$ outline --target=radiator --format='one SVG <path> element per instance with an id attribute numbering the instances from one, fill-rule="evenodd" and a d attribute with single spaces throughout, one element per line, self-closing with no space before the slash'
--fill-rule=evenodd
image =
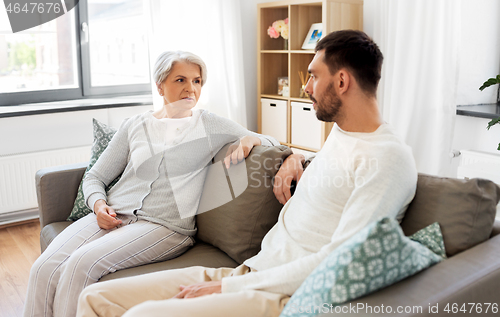
<path id="1" fill-rule="evenodd" d="M 35 173 L 40 169 L 54 166 L 84 162 L 90 160 L 90 146 L 72 148 L 7 156 L 0 156 L 0 223 L 2 217 L 9 215 L 11 219 L 14 212 L 18 212 L 30 209 L 37 208 L 37 201 L 35 185 Z"/>
<path id="2" fill-rule="evenodd" d="M 457 178 L 482 178 L 491 180 L 500 185 L 500 154 L 489 153 L 476 151 L 464 150 L 460 150 L 460 161 L 457 172 Z"/>

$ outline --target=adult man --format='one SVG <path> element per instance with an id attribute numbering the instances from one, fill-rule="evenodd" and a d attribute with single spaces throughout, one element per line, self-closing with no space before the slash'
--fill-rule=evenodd
<path id="1" fill-rule="evenodd" d="M 364 32 L 348 30 L 331 33 L 318 43 L 315 56 L 309 67 L 311 78 L 306 86 L 319 120 L 336 122 L 323 148 L 302 175 L 303 155 L 293 155 L 286 159 L 278 174 L 274 190 L 277 197 L 284 205 L 277 223 L 264 238 L 261 251 L 236 269 L 213 269 L 197 267 L 160 272 L 136 277 L 95 284 L 82 293 L 79 304 L 79 316 L 112 315 L 142 316 L 278 316 L 288 299 L 318 264 L 334 249 L 372 221 L 387 216 L 401 220 L 408 205 L 415 193 L 417 174 L 411 150 L 394 135 L 388 125 L 384 124 L 377 106 L 376 93 L 383 57 L 376 44 Z M 289 192 L 291 179 L 301 180 L 292 199 Z"/>

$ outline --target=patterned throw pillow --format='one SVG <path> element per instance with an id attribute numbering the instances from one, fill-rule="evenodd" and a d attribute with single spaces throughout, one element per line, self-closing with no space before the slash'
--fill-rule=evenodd
<path id="1" fill-rule="evenodd" d="M 443 236 L 440 227 L 440 225 L 436 222 L 420 230 L 414 234 L 408 237 L 412 240 L 420 243 L 429 249 L 436 254 L 440 256 L 444 259 L 447 259 Z"/>
<path id="2" fill-rule="evenodd" d="M 321 313 L 325 307 L 336 306 L 373 292 L 397 282 L 443 260 L 444 244 L 438 223 L 423 229 L 410 238 L 405 237 L 397 221 L 389 218 L 384 218 L 369 225 L 334 250 L 306 279 L 290 299 L 280 316 L 315 316 Z M 433 246 L 431 250 L 427 245 Z M 437 254 L 432 251 L 436 250 Z"/>
<path id="3" fill-rule="evenodd" d="M 94 140 L 91 152 L 91 159 L 83 177 L 84 178 L 87 173 L 93 166 L 97 160 L 107 147 L 112 138 L 116 132 L 116 129 L 108 126 L 94 119 L 93 120 L 93 130 Z M 84 196 L 82 191 L 83 179 L 79 186 L 77 196 L 72 210 L 67 220 L 71 221 L 75 221 L 83 217 L 92 212 L 85 204 Z M 106 187 L 106 192 L 113 187 L 120 178 L 119 175 L 115 180 Z"/>

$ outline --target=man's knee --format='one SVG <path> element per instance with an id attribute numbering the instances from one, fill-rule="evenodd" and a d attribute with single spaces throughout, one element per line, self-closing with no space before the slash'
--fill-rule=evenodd
<path id="1" fill-rule="evenodd" d="M 195 317 L 208 315 L 213 316 L 210 312 L 206 310 L 206 306 L 201 303 L 205 302 L 200 298 L 184 299 L 177 299 L 153 300 L 146 301 L 129 309 L 122 317 L 141 317 L 145 316 L 150 317 L 162 317 L 166 316 L 171 317 Z M 219 315 L 223 317 L 228 315 Z"/>
<path id="2" fill-rule="evenodd" d="M 120 316 L 126 312 L 126 309 L 117 304 L 113 302 L 113 298 L 109 298 L 108 295 L 114 292 L 108 292 L 105 287 L 106 283 L 97 283 L 88 286 L 81 292 L 78 301 L 78 310 L 77 317 L 82 316 Z"/>
<path id="3" fill-rule="evenodd" d="M 84 288 L 79 297 L 79 302 L 82 301 L 88 301 L 89 298 L 94 297 L 98 294 L 102 293 L 101 292 L 101 288 L 102 282 L 101 284 L 97 283 L 93 284 L 92 284 Z"/>
<path id="4" fill-rule="evenodd" d="M 133 307 L 126 312 L 122 317 L 141 317 L 143 316 L 154 317 L 156 316 L 161 317 L 165 316 L 165 310 L 160 307 L 160 303 L 159 301 L 155 301 L 149 300 L 151 301 L 146 301 Z M 170 313 L 169 311 L 169 315 L 170 317 Z M 163 313 L 160 312 L 163 311 Z"/>
<path id="5" fill-rule="evenodd" d="M 92 307 L 92 305 L 96 303 L 97 302 L 96 298 L 101 297 L 101 291 L 100 287 L 101 285 L 97 283 L 98 284 L 92 284 L 84 288 L 84 290 L 80 293 L 78 301 L 78 306 L 83 306 L 81 305 Z"/>

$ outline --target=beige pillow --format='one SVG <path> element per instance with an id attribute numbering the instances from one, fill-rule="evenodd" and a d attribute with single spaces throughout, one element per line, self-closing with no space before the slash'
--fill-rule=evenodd
<path id="1" fill-rule="evenodd" d="M 284 159 L 293 152 L 288 147 L 282 145 L 270 147 L 260 146 L 255 147 L 245 161 L 235 166 L 231 166 L 225 175 L 220 161 L 222 161 L 227 150 L 227 146 L 218 152 L 215 158 L 214 167 L 208 171 L 197 217 L 197 224 L 198 228 L 197 239 L 211 244 L 219 248 L 239 263 L 257 254 L 260 250 L 262 240 L 265 235 L 277 221 L 282 206 L 274 196 L 272 184 L 272 180 Z M 220 205 L 220 201 L 228 203 Z"/>
<path id="2" fill-rule="evenodd" d="M 439 223 L 441 227 L 447 255 L 452 256 L 485 241 L 490 237 L 496 213 L 496 206 L 500 198 L 500 187 L 491 181 L 482 179 L 473 179 L 467 180 L 437 177 L 423 174 L 419 174 L 415 199 L 411 203 L 401 224 L 402 228 L 406 235 L 411 235 L 418 231 L 435 222 Z"/>

